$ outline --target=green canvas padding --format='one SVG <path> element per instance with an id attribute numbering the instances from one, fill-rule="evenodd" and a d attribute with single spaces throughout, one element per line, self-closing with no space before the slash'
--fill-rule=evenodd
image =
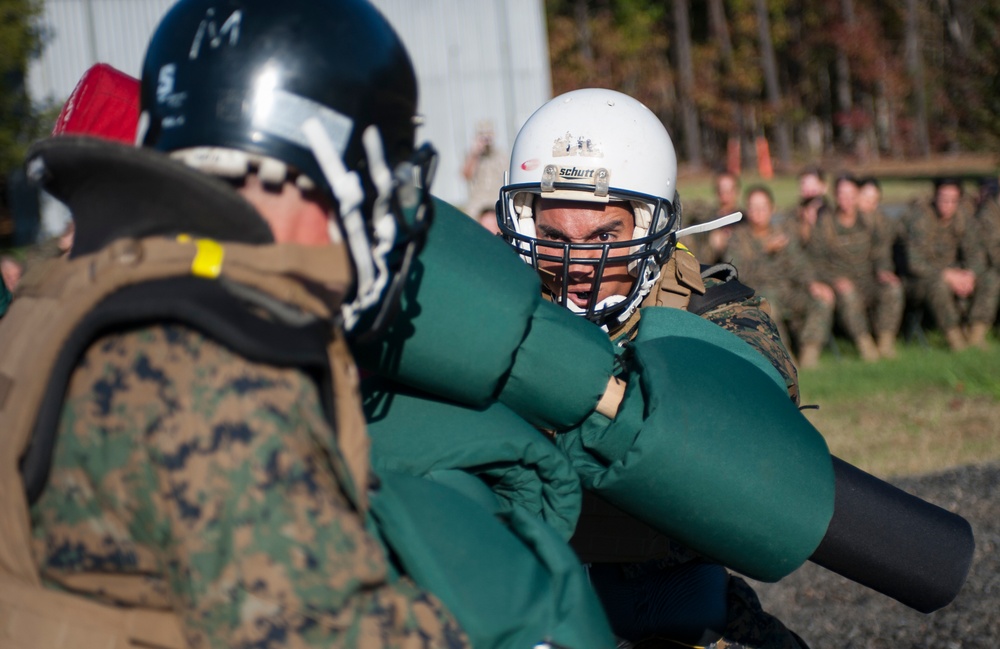
<path id="1" fill-rule="evenodd" d="M 576 649 L 605 649 L 616 645 L 606 618 L 582 566 L 566 542 L 543 522 L 529 514 L 515 510 L 501 519 L 456 491 L 424 479 L 380 469 L 380 487 L 372 494 L 371 511 L 379 534 L 407 573 L 417 584 L 437 596 L 455 616 L 476 648 L 530 648 L 544 641 Z"/>
<path id="2" fill-rule="evenodd" d="M 541 433 L 504 405 L 496 402 L 483 409 L 461 406 L 380 380 L 369 379 L 361 384 L 370 438 L 373 466 L 425 477 L 447 469 L 460 469 L 476 476 L 476 480 L 489 485 L 498 500 L 499 512 L 505 513 L 518 508 L 545 521 L 565 540 L 570 539 L 581 509 L 581 489 L 579 479 L 566 456 Z M 436 479 L 457 487 L 456 477 L 443 474 Z M 473 490 L 457 489 L 478 500 L 481 496 Z"/>
<path id="3" fill-rule="evenodd" d="M 614 423 L 595 414 L 581 427 L 557 437 L 587 487 L 625 511 L 710 558 L 758 580 L 775 581 L 789 574 L 808 559 L 824 536 L 833 513 L 834 483 L 831 458 L 824 439 L 789 400 L 783 385 L 740 356 L 711 342 L 711 323 L 695 318 L 705 324 L 705 340 L 699 340 L 694 331 L 635 344 L 625 401 Z"/>
<path id="4" fill-rule="evenodd" d="M 476 222 L 445 202 L 436 199 L 434 220 L 424 248 L 414 263 L 403 294 L 400 312 L 379 340 L 351 346 L 360 367 L 461 403 L 480 405 L 495 396 L 500 381 L 510 369 L 515 351 L 526 334 L 529 321 L 541 298 L 539 281 L 535 273 L 515 255 L 507 244 L 489 233 Z"/>
<path id="5" fill-rule="evenodd" d="M 737 335 L 701 317 L 684 310 L 664 307 L 648 307 L 642 309 L 638 329 L 633 342 L 641 342 L 667 336 L 689 338 L 706 341 L 731 352 L 750 362 L 763 371 L 783 389 L 787 389 L 785 380 L 767 358 Z M 712 326 L 704 326 L 707 322 Z"/>
<path id="6" fill-rule="evenodd" d="M 561 430 L 577 425 L 593 411 L 604 392 L 613 370 L 615 359 L 612 345 L 604 331 L 590 322 L 555 304 L 541 300 L 532 318 L 529 332 L 516 354 L 511 372 L 499 396 L 500 400 L 533 424 L 547 430 Z"/>

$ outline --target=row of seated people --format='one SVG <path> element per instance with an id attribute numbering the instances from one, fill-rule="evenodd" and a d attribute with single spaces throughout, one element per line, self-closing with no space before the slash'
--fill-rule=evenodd
<path id="1" fill-rule="evenodd" d="M 930 199 L 915 199 L 889 217 L 881 208 L 881 186 L 877 179 L 842 174 L 834 181 L 832 201 L 828 199 L 824 173 L 818 168 L 810 168 L 799 174 L 799 202 L 786 212 L 777 210 L 772 192 L 765 184 L 748 187 L 741 196 L 739 178 L 725 172 L 715 178 L 717 205 L 712 209 L 694 209 L 685 221 L 702 222 L 739 210 L 745 214 L 742 222 L 682 240 L 703 263 L 732 262 L 738 269 L 742 280 L 768 299 L 787 346 L 796 350 L 801 369 L 817 366 L 821 351 L 836 329 L 852 339 L 861 358 L 867 361 L 893 357 L 905 314 L 909 313 L 917 324 L 925 320 L 941 330 L 951 350 L 987 346 L 987 337 L 995 321 L 1000 300 L 1000 207 L 996 177 L 980 179 L 976 195 L 967 192 L 960 178 L 938 178 Z"/>

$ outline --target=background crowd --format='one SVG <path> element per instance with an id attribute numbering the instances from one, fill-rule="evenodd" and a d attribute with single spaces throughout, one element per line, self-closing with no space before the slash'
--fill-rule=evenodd
<path id="1" fill-rule="evenodd" d="M 794 205 L 777 205 L 771 189 L 764 184 L 742 187 L 739 177 L 723 171 L 714 177 L 715 205 L 693 204 L 685 212 L 685 224 L 705 222 L 739 210 L 745 215 L 741 222 L 681 240 L 704 263 L 731 262 L 737 267 L 741 279 L 768 299 L 786 344 L 797 353 L 800 367 L 815 367 L 825 346 L 837 349 L 836 338 L 850 338 L 865 362 L 894 357 L 899 336 L 922 336 L 925 329 L 938 328 L 952 350 L 985 345 L 996 319 L 1000 287 L 1000 209 L 996 177 L 979 178 L 974 192 L 960 178 L 936 178 L 931 199 L 917 199 L 889 211 L 883 209 L 880 182 L 875 177 L 859 177 L 842 171 L 831 182 L 822 168 L 808 167 L 798 174 L 798 197 Z"/>
<path id="2" fill-rule="evenodd" d="M 742 221 L 683 238 L 679 243 L 690 249 L 703 264 L 732 263 L 742 279 L 767 300 L 786 346 L 795 353 L 799 368 L 817 367 L 824 349 L 840 354 L 839 339 L 851 339 L 860 358 L 868 362 L 895 357 L 897 341 L 902 337 L 926 342 L 926 330 L 939 330 L 951 350 L 988 346 L 1000 303 L 1000 183 L 995 175 L 980 176 L 973 184 L 957 177 L 936 177 L 929 198 L 912 198 L 908 203 L 883 206 L 880 179 L 841 171 L 831 178 L 823 168 L 811 165 L 798 172 L 798 194 L 793 205 L 780 205 L 768 184 L 743 185 L 739 175 L 724 171 L 713 176 L 714 202 L 696 201 L 684 204 L 683 226 L 706 223 L 739 211 L 744 215 Z M 497 231 L 493 211 L 480 201 L 470 213 L 488 228 Z"/>

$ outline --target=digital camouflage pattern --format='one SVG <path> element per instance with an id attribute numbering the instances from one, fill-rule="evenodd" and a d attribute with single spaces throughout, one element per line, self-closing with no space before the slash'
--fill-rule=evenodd
<path id="1" fill-rule="evenodd" d="M 730 239 L 728 248 L 732 262 L 738 269 L 741 280 L 755 289 L 758 295 L 766 298 L 771 310 L 771 316 L 786 346 L 790 348 L 794 340 L 799 345 L 823 345 L 829 337 L 833 323 L 833 307 L 812 297 L 807 286 L 816 280 L 815 270 L 796 238 L 774 227 L 766 236 L 755 236 L 748 226 L 736 226 Z M 769 236 L 776 236 L 787 243 L 779 249 L 769 249 L 765 244 Z"/>
<path id="2" fill-rule="evenodd" d="M 987 264 L 989 268 L 1000 271 L 1000 201 L 995 197 L 988 197 L 980 204 L 977 215 L 981 237 L 986 250 Z"/>
<path id="3" fill-rule="evenodd" d="M 939 327 L 946 330 L 959 326 L 964 315 L 968 322 L 994 323 L 1000 298 L 1000 273 L 987 265 L 987 252 L 980 226 L 964 203 L 947 223 L 940 219 L 931 203 L 917 204 L 908 221 L 906 240 L 907 267 L 910 276 L 907 289 L 913 302 L 925 304 Z M 976 275 L 976 287 L 971 299 L 959 301 L 941 279 L 941 272 L 948 267 L 971 269 Z"/>
<path id="4" fill-rule="evenodd" d="M 800 396 L 797 369 L 787 348 L 782 341 L 779 331 L 769 312 L 769 306 L 765 298 L 756 295 L 745 300 L 721 305 L 702 314 L 703 317 L 741 338 L 768 359 L 785 381 L 787 391 L 793 402 L 798 404 Z M 713 285 L 720 280 L 706 279 L 706 288 Z"/>
<path id="5" fill-rule="evenodd" d="M 741 301 L 722 304 L 700 315 L 744 340 L 770 361 L 785 381 L 790 398 L 797 404 L 799 397 L 797 371 L 788 349 L 783 342 L 778 329 L 770 313 L 770 308 L 766 300 L 756 295 Z M 687 308 L 691 281 L 686 285 L 676 278 L 674 263 L 692 268 L 701 292 L 724 282 L 720 279 L 700 276 L 698 259 L 685 247 L 678 248 L 673 258 L 661 267 L 660 277 L 650 291 L 641 307 L 625 322 L 609 332 L 614 343 L 619 344 L 634 337 L 643 310 L 647 308 Z"/>
<path id="6" fill-rule="evenodd" d="M 346 496 L 340 479 L 347 475 L 313 381 L 298 370 L 251 363 L 190 329 L 172 324 L 112 334 L 93 343 L 73 374 L 66 396 L 48 487 L 31 511 L 35 554 L 45 584 L 101 601 L 178 610 L 186 638 L 192 647 L 464 647 L 468 642 L 458 625 L 435 598 L 403 579 L 391 583 L 383 547 L 365 530 L 364 520 Z"/>
<path id="7" fill-rule="evenodd" d="M 894 230 L 880 211 L 867 215 L 858 214 L 853 225 L 849 227 L 839 221 L 835 212 L 819 221 L 807 247 L 808 254 L 814 260 L 818 279 L 833 286 L 836 279 L 845 278 L 851 281 L 856 289 L 853 293 L 837 293 L 836 312 L 845 331 L 854 339 L 873 333 L 897 333 L 901 325 L 905 302 L 903 284 L 882 283 L 877 280 L 876 273 L 880 271 L 893 271 L 892 248 Z M 869 310 L 873 321 L 869 324 Z"/>

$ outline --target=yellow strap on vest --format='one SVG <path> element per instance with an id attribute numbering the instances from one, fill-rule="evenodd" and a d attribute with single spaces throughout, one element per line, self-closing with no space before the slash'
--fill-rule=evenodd
<path id="1" fill-rule="evenodd" d="M 217 242 L 210 239 L 194 239 L 197 251 L 191 265 L 191 273 L 196 276 L 211 279 L 215 279 L 219 277 L 222 271 L 224 256 L 224 248 Z M 178 235 L 177 240 L 183 243 L 193 241 L 189 235 Z"/>
<path id="2" fill-rule="evenodd" d="M 137 647 L 152 649 L 181 649 L 188 646 L 184 639 L 179 621 L 174 613 L 113 607 L 68 594 L 23 583 L 0 573 L 0 647 L 7 649 L 127 649 Z"/>

